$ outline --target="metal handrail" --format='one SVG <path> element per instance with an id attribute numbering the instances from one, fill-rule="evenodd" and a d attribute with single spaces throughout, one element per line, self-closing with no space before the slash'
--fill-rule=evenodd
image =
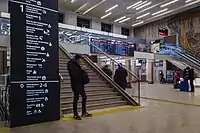
<path id="1" fill-rule="evenodd" d="M 123 66 L 119 63 L 113 59 L 112 58 L 111 56 L 110 56 L 98 47 L 94 45 L 91 43 L 89 43 L 89 45 L 96 48 L 97 49 L 107 57 L 115 63 L 119 65 L 124 68 L 124 69 L 138 80 L 139 80 L 139 76 L 138 76 L 131 71 L 125 67 Z"/>
<path id="2" fill-rule="evenodd" d="M 140 102 L 136 103 L 138 102 L 134 102 L 136 101 L 128 94 L 117 84 L 115 83 L 113 79 L 109 76 L 98 66 L 93 63 L 89 58 L 90 57 L 85 56 L 84 60 L 88 63 L 97 71 L 98 71 L 99 75 L 100 74 L 109 82 L 116 88 L 118 92 L 122 94 L 126 99 L 128 99 L 129 102 L 133 105 L 138 105 L 136 106 L 140 105 Z"/>

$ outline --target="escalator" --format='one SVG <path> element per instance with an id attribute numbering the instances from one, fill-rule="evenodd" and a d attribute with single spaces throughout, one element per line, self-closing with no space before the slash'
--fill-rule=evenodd
<path id="1" fill-rule="evenodd" d="M 88 57 L 83 55 L 84 58 L 82 63 L 81 63 L 86 69 L 90 78 L 90 83 L 85 86 L 85 89 L 88 96 L 87 102 L 87 106 L 88 110 L 93 110 L 120 106 L 129 105 L 138 106 L 139 104 L 129 95 L 120 87 L 108 76 L 101 70 L 99 66 L 95 65 Z M 70 83 L 70 79 L 69 74 L 67 68 L 67 62 L 74 56 L 70 55 L 60 44 L 59 57 L 59 70 L 64 80 L 61 84 L 61 110 L 63 115 L 67 114 L 72 113 L 73 95 Z M 79 100 L 78 107 L 79 111 L 81 108 L 81 100 Z"/>

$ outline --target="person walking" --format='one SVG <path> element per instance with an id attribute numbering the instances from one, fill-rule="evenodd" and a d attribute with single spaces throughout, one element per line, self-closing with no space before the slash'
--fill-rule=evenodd
<path id="1" fill-rule="evenodd" d="M 126 78 L 128 75 L 126 69 L 123 68 L 121 62 L 118 66 L 118 69 L 115 71 L 114 80 L 119 86 L 125 90 L 127 85 L 127 81 Z"/>
<path id="2" fill-rule="evenodd" d="M 175 89 L 180 88 L 180 83 L 179 83 L 181 75 L 180 76 L 180 72 L 181 71 L 177 70 L 175 72 L 174 79 L 175 77 L 175 82 L 174 87 Z"/>
<path id="3" fill-rule="evenodd" d="M 108 65 L 106 65 L 101 69 L 110 77 L 112 77 L 112 72 Z"/>
<path id="4" fill-rule="evenodd" d="M 189 69 L 188 74 L 189 76 L 188 77 L 191 89 L 190 92 L 194 92 L 194 80 L 195 78 L 194 69 Z"/>
<path id="5" fill-rule="evenodd" d="M 164 74 L 162 70 L 161 69 L 159 73 L 160 79 L 160 84 L 163 84 L 164 80 Z"/>
<path id="6" fill-rule="evenodd" d="M 78 113 L 77 106 L 78 101 L 79 99 L 79 95 L 81 95 L 82 99 L 82 117 L 90 117 L 93 115 L 89 113 L 88 113 L 86 109 L 86 104 L 87 98 L 86 93 L 84 87 L 85 84 L 89 83 L 89 78 L 87 72 L 81 68 L 83 67 L 80 66 L 80 62 L 82 58 L 82 56 L 80 55 L 75 55 L 75 58 L 70 60 L 67 65 L 68 70 L 69 72 L 71 83 L 72 90 L 74 95 L 73 103 L 73 107 L 74 119 L 79 120 L 81 120 L 81 118 Z"/>

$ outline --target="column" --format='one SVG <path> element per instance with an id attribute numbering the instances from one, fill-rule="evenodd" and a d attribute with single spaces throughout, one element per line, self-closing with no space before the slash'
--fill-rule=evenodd
<path id="1" fill-rule="evenodd" d="M 131 71 L 131 60 L 129 59 L 127 60 L 125 60 L 125 64 L 127 69 L 130 71 Z M 130 73 L 128 72 L 127 82 L 130 83 L 131 83 L 131 77 L 132 77 Z"/>
<path id="2" fill-rule="evenodd" d="M 148 58 L 146 66 L 147 68 L 146 69 L 147 75 L 146 79 L 147 77 L 147 81 L 150 85 L 151 84 L 155 83 L 153 81 L 153 60 L 149 60 Z"/>
<path id="3" fill-rule="evenodd" d="M 136 60 L 134 58 L 131 63 L 131 70 L 137 77 L 138 75 L 138 74 L 136 66 Z M 133 76 L 132 75 L 132 80 L 134 83 L 137 82 L 137 78 Z"/>
<path id="4" fill-rule="evenodd" d="M 166 60 L 163 60 L 163 68 L 164 78 L 166 78 L 167 67 L 167 63 Z"/>

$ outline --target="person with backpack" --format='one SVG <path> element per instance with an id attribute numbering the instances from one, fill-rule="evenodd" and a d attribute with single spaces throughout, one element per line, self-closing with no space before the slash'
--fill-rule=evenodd
<path id="1" fill-rule="evenodd" d="M 101 69 L 110 77 L 112 77 L 112 72 L 108 65 L 106 65 Z"/>
<path id="2" fill-rule="evenodd" d="M 88 113 L 86 109 L 86 105 L 87 97 L 85 90 L 84 85 L 89 83 L 90 81 L 89 77 L 86 71 L 81 67 L 80 62 L 82 58 L 82 56 L 80 55 L 75 55 L 75 58 L 70 60 L 67 65 L 67 66 L 69 73 L 71 82 L 71 86 L 74 96 L 73 103 L 73 107 L 74 119 L 79 120 L 81 120 L 81 118 L 78 113 L 77 106 L 78 101 L 79 99 L 79 95 L 81 95 L 82 99 L 82 117 L 90 117 L 93 115 L 89 113 Z"/>

